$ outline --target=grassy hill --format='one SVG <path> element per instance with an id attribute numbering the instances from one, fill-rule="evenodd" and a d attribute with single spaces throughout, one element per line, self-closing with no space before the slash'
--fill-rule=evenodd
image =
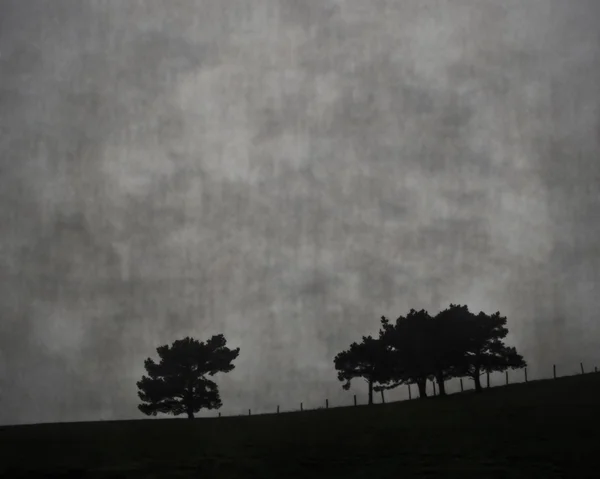
<path id="1" fill-rule="evenodd" d="M 350 407 L 262 416 L 201 419 L 189 422 L 184 419 L 52 424 L 2 427 L 0 431 L 0 477 L 172 478 L 355 478 L 466 477 L 479 478 L 559 478 L 600 477 L 600 372 L 585 375 L 492 388 L 479 395 L 470 392 L 451 396 L 372 406 Z"/>

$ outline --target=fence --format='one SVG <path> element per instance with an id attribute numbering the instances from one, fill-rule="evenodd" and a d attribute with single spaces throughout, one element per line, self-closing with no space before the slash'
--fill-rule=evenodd
<path id="1" fill-rule="evenodd" d="M 485 389 L 493 387 L 499 387 L 506 386 L 511 384 L 526 383 L 532 380 L 528 374 L 528 367 L 520 370 L 505 371 L 503 384 L 495 386 L 491 386 L 491 373 L 485 373 L 485 386 L 482 381 L 481 387 Z M 539 377 L 537 380 L 551 379 L 555 379 L 577 375 L 594 374 L 599 373 L 597 365 L 586 373 L 583 362 L 579 362 L 579 372 L 575 374 L 564 374 L 560 376 L 556 364 L 552 364 L 552 377 Z M 468 388 L 465 387 L 465 380 L 474 384 L 474 379 L 470 378 L 457 378 L 461 393 L 475 390 L 475 386 Z M 406 386 L 408 398 L 387 402 L 401 402 L 419 397 L 417 392 L 413 397 L 413 393 L 416 389 L 415 385 L 408 384 Z M 325 398 L 322 406 L 312 409 L 313 410 L 330 409 L 330 404 L 329 399 Z M 380 399 L 379 404 L 386 404 L 385 392 L 383 390 L 379 392 Z M 437 383 L 431 380 L 433 393 L 433 397 L 438 396 Z M 279 414 L 281 411 L 280 405 L 277 405 L 276 410 L 272 412 L 264 412 L 256 415 L 272 414 L 274 413 Z M 304 402 L 299 402 L 299 412 L 308 411 L 311 409 L 305 409 Z M 359 404 L 356 393 L 353 396 L 353 404 L 356 408 Z M 333 407 L 348 407 L 352 404 L 341 404 Z M 237 415 L 234 414 L 223 417 L 243 416 L 244 414 Z M 298 412 L 298 409 L 291 409 L 286 412 Z M 252 415 L 251 409 L 248 409 L 248 416 Z M 220 411 L 217 417 L 222 417 Z M 376 393 L 373 397 L 375 404 Z"/>

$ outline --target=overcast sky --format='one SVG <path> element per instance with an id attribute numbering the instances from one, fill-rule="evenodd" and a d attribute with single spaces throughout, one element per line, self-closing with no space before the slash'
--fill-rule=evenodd
<path id="1" fill-rule="evenodd" d="M 343 391 L 333 368 L 334 355 L 364 334 L 376 334 L 381 314 L 394 318 L 414 307 L 434 314 L 452 302 L 508 316 L 511 340 L 530 362 L 530 377 L 548 376 L 555 361 L 563 375 L 600 364 L 600 197 L 600 2 L 596 0 L 155 0 L 0 0 L 0 423 L 141 418 L 135 384 L 156 347 L 189 334 L 202 340 L 221 331 L 241 351 L 235 371 L 220 379 L 225 414 L 293 409 L 321 406 L 327 396 L 332 404 L 351 404 L 353 392 Z M 366 399 L 364 384 L 357 382 L 354 392 Z M 401 399 L 405 388 L 389 395 Z"/>

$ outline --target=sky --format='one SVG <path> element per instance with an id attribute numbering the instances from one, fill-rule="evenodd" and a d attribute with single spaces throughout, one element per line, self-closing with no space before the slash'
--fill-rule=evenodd
<path id="1" fill-rule="evenodd" d="M 350 392 L 343 391 L 333 366 L 333 357 L 363 335 L 378 333 L 380 315 L 395 318 L 413 308 L 435 313 L 453 303 L 467 304 L 473 311 L 500 312 L 508 317 L 509 339 L 529 361 L 529 378 L 550 376 L 555 362 L 560 375 L 600 365 L 600 213 L 600 3 L 596 0 L 253 0 L 0 0 L 0 424 L 142 418 L 135 382 L 144 374 L 143 360 L 156 355 L 156 347 L 188 335 L 203 340 L 221 332 L 240 353 L 235 370 L 218 378 L 226 415 L 306 408 L 351 404 L 353 393 L 365 402 L 367 390 L 359 380 Z M 404 399 L 407 390 L 389 391 L 389 399 Z"/>

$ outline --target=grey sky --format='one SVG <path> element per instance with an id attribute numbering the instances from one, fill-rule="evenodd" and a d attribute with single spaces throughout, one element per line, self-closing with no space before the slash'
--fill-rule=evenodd
<path id="1" fill-rule="evenodd" d="M 380 315 L 396 316 L 422 306 L 434 314 L 451 302 L 466 303 L 474 310 L 500 311 L 509 317 L 511 339 L 531 362 L 530 375 L 547 375 L 556 361 L 566 374 L 580 363 L 600 365 L 599 284 L 600 77 L 600 3 L 596 0 L 368 0 L 210 0 L 200 1 L 0 0 L 0 24 L 0 423 L 138 418 L 135 381 L 143 374 L 143 362 L 158 346 L 189 334 L 202 339 L 221 331 L 241 352 L 235 371 L 220 379 L 225 414 L 293 408 L 351 401 L 333 372 L 333 355 L 364 334 L 376 333 Z"/>

